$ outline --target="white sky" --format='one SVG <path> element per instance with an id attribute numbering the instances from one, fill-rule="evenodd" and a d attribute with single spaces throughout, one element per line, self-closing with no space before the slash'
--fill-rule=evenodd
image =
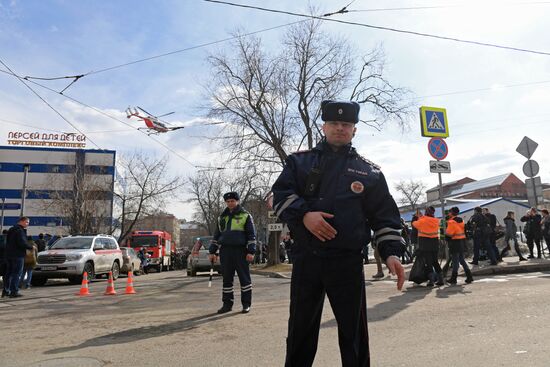
<path id="1" fill-rule="evenodd" d="M 550 56 L 491 48 L 346 25 L 329 23 L 324 30 L 346 37 L 361 54 L 382 43 L 387 57 L 386 76 L 394 84 L 411 89 L 417 97 L 416 104 L 446 108 L 451 134 L 447 141 L 453 173 L 444 175 L 444 182 L 468 176 L 478 180 L 512 171 L 521 179 L 525 179 L 521 169 L 525 159 L 514 151 L 525 134 L 540 144 L 533 157 L 540 165 L 542 182 L 549 182 L 550 176 Z M 147 2 L 121 1 L 107 3 L 77 1 L 0 1 L 0 59 L 19 74 L 48 77 L 78 74 L 226 38 L 237 27 L 247 32 L 287 23 L 298 19 L 291 16 L 230 7 L 196 0 Z M 349 10 L 439 6 L 434 9 L 391 10 L 348 13 L 334 18 L 343 20 L 546 52 L 550 52 L 550 2 L 520 1 L 371 1 L 355 0 Z M 177 112 L 165 119 L 175 123 L 200 125 L 206 101 L 202 87 L 210 76 L 205 60 L 209 53 L 221 50 L 231 52 L 226 42 L 85 77 L 72 86 L 66 94 L 135 126 L 140 126 L 136 120 L 126 120 L 124 111 L 128 105 L 139 105 L 154 113 Z M 420 136 L 419 123 L 416 118 L 404 134 L 391 122 L 381 133 L 362 125 L 354 142 L 360 153 L 380 165 L 391 186 L 399 180 L 421 179 L 430 187 L 437 185 L 437 175 L 429 173 L 427 139 Z M 168 154 L 173 174 L 191 175 L 195 170 L 190 164 L 143 134 L 37 86 L 37 91 L 70 121 L 86 132 L 91 140 L 101 147 L 122 153 L 141 148 L 160 155 Z M 0 144 L 6 144 L 8 131 L 39 131 L 21 124 L 63 131 L 75 131 L 12 76 L 0 72 Z M 214 148 L 204 137 L 205 127 L 189 127 L 155 138 L 196 165 L 216 164 L 219 160 Z M 244 3 L 302 13 L 307 11 L 307 2 L 240 0 Z M 179 218 L 191 219 L 192 213 L 183 196 L 168 206 Z M 337 11 L 350 1 L 316 1 L 322 12 Z M 276 46 L 285 29 L 262 33 L 263 40 Z M 67 83 L 62 81 L 42 83 L 60 91 Z M 89 140 L 87 148 L 95 148 Z"/>

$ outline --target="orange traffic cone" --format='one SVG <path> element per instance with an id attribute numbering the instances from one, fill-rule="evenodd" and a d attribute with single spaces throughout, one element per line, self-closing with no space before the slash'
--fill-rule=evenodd
<path id="1" fill-rule="evenodd" d="M 130 270 L 128 273 L 126 291 L 125 289 L 125 294 L 136 294 L 133 284 L 132 272 Z"/>
<path id="2" fill-rule="evenodd" d="M 114 288 L 114 283 L 112 275 L 112 273 L 110 270 L 109 275 L 108 284 L 105 292 L 104 295 L 116 295 L 116 292 Z"/>
<path id="3" fill-rule="evenodd" d="M 88 284 L 88 276 L 87 272 L 84 272 L 80 291 L 75 295 L 82 296 L 87 296 L 91 295 L 89 291 Z"/>

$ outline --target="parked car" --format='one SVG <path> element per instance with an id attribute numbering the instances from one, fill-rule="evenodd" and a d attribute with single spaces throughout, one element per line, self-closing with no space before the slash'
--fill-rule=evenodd
<path id="1" fill-rule="evenodd" d="M 121 247 L 123 262 L 120 271 L 127 274 L 131 272 L 135 275 L 139 275 L 142 273 L 141 262 L 133 248 L 125 247 Z"/>
<path id="2" fill-rule="evenodd" d="M 120 273 L 120 268 L 123 262 L 121 251 L 117 242 L 111 235 L 76 235 L 61 238 L 56 241 L 48 250 L 38 253 L 37 264 L 33 272 L 32 285 L 39 286 L 45 284 L 49 278 L 68 278 L 71 283 L 76 284 L 81 283 L 84 272 L 87 272 L 89 281 L 93 279 L 97 276 L 112 271 L 113 279 L 117 279 Z"/>
<path id="3" fill-rule="evenodd" d="M 187 259 L 187 276 L 196 276 L 196 273 L 200 271 L 210 271 L 211 265 L 210 261 L 208 257 L 209 251 L 208 251 L 210 243 L 213 237 L 211 236 L 205 236 L 201 237 L 196 237 L 195 243 L 191 252 Z M 218 259 L 214 265 L 214 270 L 219 273 L 221 273 L 221 267 Z"/>

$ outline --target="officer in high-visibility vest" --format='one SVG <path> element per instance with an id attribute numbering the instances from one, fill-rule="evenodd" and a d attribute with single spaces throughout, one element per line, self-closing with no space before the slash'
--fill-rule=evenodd
<path id="1" fill-rule="evenodd" d="M 256 238 L 253 220 L 251 215 L 239 205 L 239 195 L 235 192 L 227 192 L 223 197 L 227 207 L 222 213 L 218 219 L 218 225 L 209 249 L 209 257 L 212 262 L 215 261 L 216 254 L 219 248 L 219 253 L 223 279 L 222 299 L 223 305 L 217 312 L 220 314 L 228 312 L 232 310 L 234 300 L 233 289 L 233 283 L 235 271 L 237 272 L 241 288 L 241 293 L 242 313 L 249 313 L 251 306 L 252 292 L 252 288 L 249 265 L 254 259 Z"/>
<path id="2" fill-rule="evenodd" d="M 449 251 L 452 259 L 452 276 L 446 281 L 451 284 L 457 284 L 458 266 L 459 262 L 462 266 L 466 275 L 466 283 L 471 283 L 473 280 L 472 274 L 464 258 L 464 248 L 466 236 L 465 235 L 464 222 L 462 218 L 458 216 L 459 212 L 458 207 L 452 207 L 449 211 L 449 215 L 447 223 L 446 235 L 448 240 Z"/>
<path id="3" fill-rule="evenodd" d="M 438 261 L 439 243 L 439 228 L 440 220 L 434 217 L 435 210 L 432 206 L 426 207 L 425 214 L 411 224 L 418 230 L 418 256 L 423 256 L 425 259 L 428 266 L 432 267 L 437 276 L 437 285 L 444 285 L 444 282 L 441 268 Z M 427 286 L 433 286 L 434 284 L 433 273 L 430 273 Z"/>

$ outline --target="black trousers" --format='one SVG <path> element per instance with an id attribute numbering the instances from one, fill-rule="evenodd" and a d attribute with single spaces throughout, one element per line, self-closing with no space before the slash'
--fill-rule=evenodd
<path id="1" fill-rule="evenodd" d="M 290 313 L 288 329 L 286 361 L 285 367 L 303 367 L 312 365 L 316 354 L 322 311 L 326 292 L 337 323 L 342 366 L 347 367 L 370 366 L 365 287 L 362 256 L 359 251 L 355 254 L 326 258 L 307 253 L 294 254 L 290 302 Z"/>
<path id="2" fill-rule="evenodd" d="M 232 306 L 234 301 L 234 297 L 233 284 L 235 272 L 236 271 L 238 275 L 241 288 L 241 302 L 244 307 L 251 305 L 252 293 L 252 288 L 249 265 L 246 259 L 246 248 L 238 246 L 222 246 L 220 249 L 220 260 L 223 279 L 222 298 L 223 303 Z"/>

